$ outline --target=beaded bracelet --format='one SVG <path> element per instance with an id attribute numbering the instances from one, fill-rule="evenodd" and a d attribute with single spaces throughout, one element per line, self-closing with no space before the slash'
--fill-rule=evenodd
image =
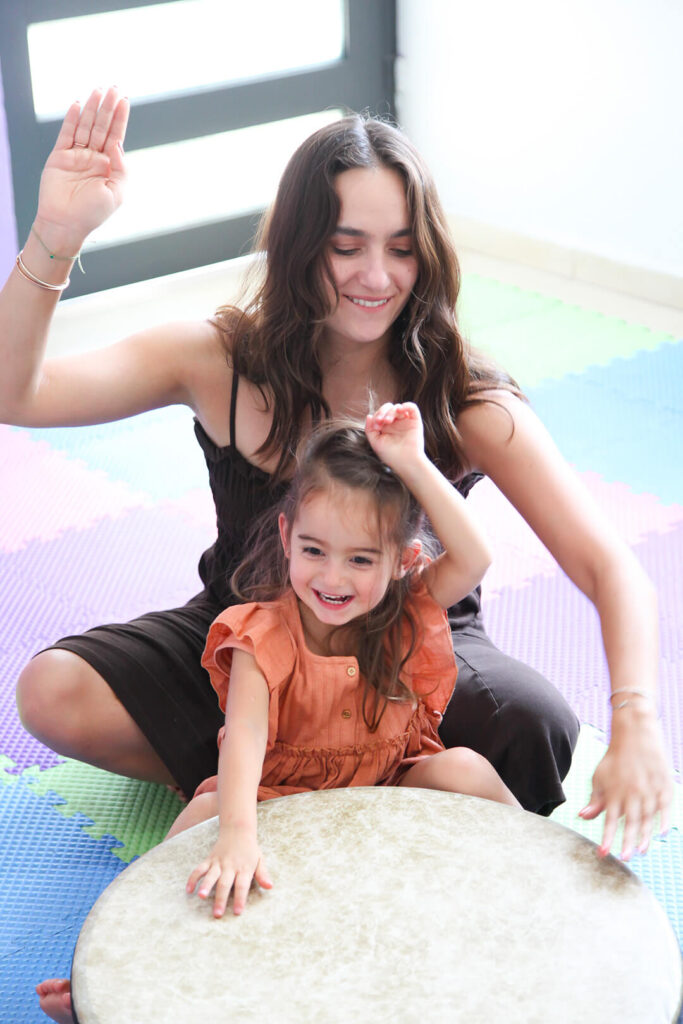
<path id="1" fill-rule="evenodd" d="M 85 274 L 85 272 L 81 262 L 81 253 L 80 251 L 73 256 L 61 256 L 52 252 L 33 226 L 32 226 L 31 231 L 48 255 L 50 259 L 54 260 L 69 261 L 76 261 L 81 273 Z"/>
<path id="2" fill-rule="evenodd" d="M 61 292 L 69 286 L 71 278 L 67 278 L 65 282 L 60 284 L 54 284 L 43 281 L 35 275 L 27 268 L 22 259 L 23 250 L 16 256 L 16 265 L 21 275 L 30 282 L 46 290 L 57 292 Z"/>

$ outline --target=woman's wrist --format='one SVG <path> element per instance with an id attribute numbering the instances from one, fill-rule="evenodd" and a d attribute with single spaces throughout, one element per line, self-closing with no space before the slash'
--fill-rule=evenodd
<path id="1" fill-rule="evenodd" d="M 81 229 L 74 225 L 61 225 L 36 214 L 25 248 L 31 244 L 41 250 L 46 260 L 68 266 L 77 258 L 87 238 L 87 234 L 84 235 Z"/>

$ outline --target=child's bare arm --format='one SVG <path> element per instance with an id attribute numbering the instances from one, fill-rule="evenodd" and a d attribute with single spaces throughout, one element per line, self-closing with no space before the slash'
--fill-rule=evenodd
<path id="1" fill-rule="evenodd" d="M 415 403 L 386 404 L 366 420 L 366 434 L 376 453 L 403 481 L 423 507 L 445 551 L 424 570 L 424 580 L 432 596 L 442 607 L 447 608 L 461 599 L 479 583 L 491 563 L 491 551 L 486 538 L 463 498 L 425 454 L 422 419 Z"/>
<path id="2" fill-rule="evenodd" d="M 219 917 L 224 913 L 230 893 L 234 888 L 233 907 L 235 915 L 242 913 L 253 877 L 263 888 L 270 888 L 272 884 L 258 846 L 256 812 L 258 787 L 261 776 L 267 741 L 269 695 L 266 682 L 252 655 L 243 651 L 234 650 L 227 701 L 225 734 L 220 750 L 218 775 L 219 837 L 207 858 L 195 868 L 187 883 L 188 892 L 192 892 L 200 881 L 199 896 L 206 899 L 215 885 L 214 916 Z"/>

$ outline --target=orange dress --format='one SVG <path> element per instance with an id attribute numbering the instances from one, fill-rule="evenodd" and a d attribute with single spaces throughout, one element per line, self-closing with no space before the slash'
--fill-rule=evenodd
<path id="1" fill-rule="evenodd" d="M 218 616 L 210 628 L 202 660 L 225 711 L 233 648 L 251 652 L 267 683 L 270 696 L 267 746 L 257 799 L 261 800 L 313 790 L 354 786 L 395 785 L 415 761 L 445 749 L 436 731 L 452 694 L 457 672 L 449 627 L 444 610 L 432 600 L 423 582 L 418 581 L 410 598 L 415 618 L 423 632 L 416 649 L 404 668 L 404 679 L 420 699 L 413 702 L 389 701 L 376 732 L 370 732 L 362 716 L 363 683 L 355 656 L 321 656 L 311 653 L 306 646 L 296 596 L 291 589 L 278 601 L 231 606 Z M 202 792 L 215 788 L 215 780 L 208 780 L 198 788 Z"/>

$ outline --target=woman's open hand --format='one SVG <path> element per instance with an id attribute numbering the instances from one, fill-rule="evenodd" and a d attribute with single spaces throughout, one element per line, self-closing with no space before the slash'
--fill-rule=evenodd
<path id="1" fill-rule="evenodd" d="M 101 90 L 94 90 L 81 110 L 80 103 L 73 103 L 66 115 L 56 142 L 42 173 L 36 222 L 44 235 L 49 235 L 49 246 L 58 252 L 70 246 L 76 252 L 88 234 L 105 221 L 120 206 L 125 178 L 125 167 L 122 148 L 129 114 L 129 100 L 120 97 L 117 88 L 110 88 L 103 97 Z"/>
<path id="2" fill-rule="evenodd" d="M 604 829 L 600 852 L 603 857 L 610 851 L 620 819 L 625 818 L 621 854 L 622 859 L 629 860 L 635 850 L 641 853 L 646 852 L 655 826 L 655 818 L 659 814 L 659 829 L 662 834 L 668 830 L 673 789 L 671 773 L 665 755 L 658 722 L 653 710 L 630 709 L 624 712 L 616 712 L 612 725 L 612 736 L 607 752 L 595 770 L 589 804 L 579 812 L 582 818 L 590 821 L 605 811 Z"/>
<path id="3" fill-rule="evenodd" d="M 192 894 L 199 882 L 199 898 L 207 899 L 215 885 L 214 918 L 223 917 L 230 894 L 234 889 L 233 910 L 235 915 L 241 914 L 245 907 L 248 893 L 253 879 L 263 888 L 271 889 L 272 884 L 257 843 L 254 831 L 250 828 L 238 826 L 224 826 L 221 830 L 218 840 L 207 858 L 195 868 L 188 880 L 187 892 Z"/>

